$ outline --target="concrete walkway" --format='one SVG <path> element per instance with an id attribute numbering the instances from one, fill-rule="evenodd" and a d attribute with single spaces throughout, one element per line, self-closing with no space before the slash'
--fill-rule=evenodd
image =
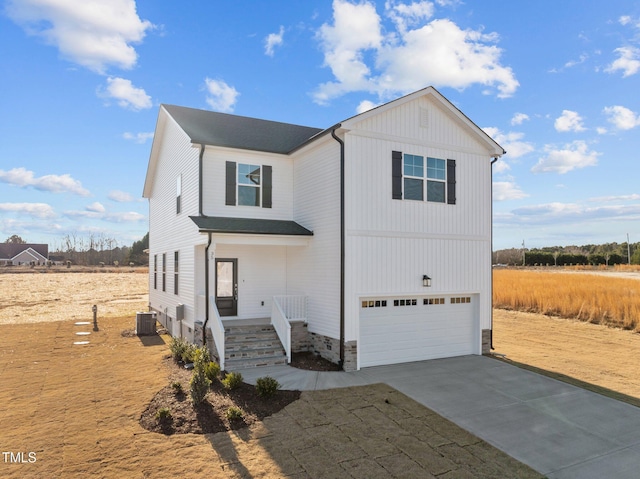
<path id="1" fill-rule="evenodd" d="M 576 478 L 583 479 L 598 478 L 637 479 L 640 469 L 640 408 L 489 358 L 480 356 L 462 357 L 367 368 L 354 372 L 321 372 L 305 371 L 286 366 L 278 366 L 241 370 L 244 380 L 253 384 L 258 377 L 271 376 L 279 381 L 283 389 L 320 390 L 379 383 L 385 383 L 441 415 L 513 457 L 552 479 Z"/>

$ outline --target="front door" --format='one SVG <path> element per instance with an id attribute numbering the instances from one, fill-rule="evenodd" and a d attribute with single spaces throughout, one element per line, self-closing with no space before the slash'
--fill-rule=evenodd
<path id="1" fill-rule="evenodd" d="M 216 305 L 219 312 L 220 316 L 237 316 L 238 293 L 237 270 L 237 259 L 216 259 L 216 284 L 215 288 L 216 294 Z"/>

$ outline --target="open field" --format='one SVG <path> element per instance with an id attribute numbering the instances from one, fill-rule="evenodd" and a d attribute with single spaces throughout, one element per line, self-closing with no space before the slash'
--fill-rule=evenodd
<path id="1" fill-rule="evenodd" d="M 541 313 L 547 315 L 569 318 L 631 330 L 640 331 L 640 276 L 635 272 L 616 271 L 609 273 L 602 269 L 593 271 L 565 270 L 561 269 L 556 272 L 545 270 L 496 269 L 493 273 L 494 281 L 493 297 L 494 307 L 511 310 Z"/>
<path id="2" fill-rule="evenodd" d="M 10 274 L 0 274 L 0 324 L 28 323 L 76 319 L 93 320 L 92 305 L 98 305 L 98 319 L 128 315 L 135 315 L 135 311 L 146 311 L 148 307 L 148 278 L 146 268 L 133 270 L 123 268 L 120 272 L 100 272 L 92 273 L 70 272 L 27 272 L 17 275 L 21 270 L 14 268 Z"/>

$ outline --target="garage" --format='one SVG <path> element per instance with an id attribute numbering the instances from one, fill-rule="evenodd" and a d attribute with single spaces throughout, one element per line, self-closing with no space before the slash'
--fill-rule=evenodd
<path id="1" fill-rule="evenodd" d="M 474 354 L 480 353 L 477 319 L 478 295 L 457 295 L 453 296 L 425 297 L 362 298 L 360 302 L 360 336 L 359 341 L 360 367 L 364 367 Z"/>

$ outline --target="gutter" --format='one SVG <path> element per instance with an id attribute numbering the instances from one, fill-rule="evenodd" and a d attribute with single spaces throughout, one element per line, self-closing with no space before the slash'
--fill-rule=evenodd
<path id="1" fill-rule="evenodd" d="M 493 339 L 493 266 L 491 265 L 491 283 L 490 287 L 491 303 L 490 328 L 490 350 L 494 350 Z M 491 247 L 491 257 L 493 253 L 493 191 L 492 170 L 493 164 L 497 162 L 499 158 L 495 157 L 491 162 L 490 166 L 491 170 L 491 186 L 490 190 L 491 198 Z M 503 150 L 504 154 L 507 152 Z"/>
<path id="2" fill-rule="evenodd" d="M 340 219 L 341 223 L 340 228 L 340 344 L 340 367 L 344 369 L 344 357 L 345 321 L 345 266 L 345 186 L 345 147 L 344 142 L 334 132 L 342 126 L 339 122 L 332 128 L 331 133 L 332 137 L 340 144 Z"/>

